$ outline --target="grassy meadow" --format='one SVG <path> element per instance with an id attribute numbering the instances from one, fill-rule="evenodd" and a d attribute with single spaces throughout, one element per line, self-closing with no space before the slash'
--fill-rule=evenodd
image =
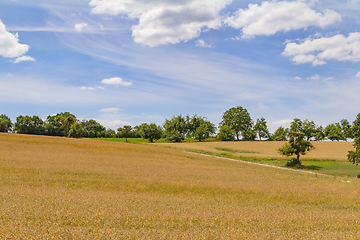
<path id="1" fill-rule="evenodd" d="M 357 239 L 360 234 L 360 190 L 360 180 L 356 178 L 338 177 L 305 173 L 254 165 L 190 153 L 175 149 L 158 147 L 154 144 L 149 145 L 118 142 L 8 134 L 0 134 L 0 239 L 201 239 Z M 220 150 L 229 149 L 240 151 L 231 154 L 259 154 L 261 147 L 256 150 L 226 145 L 216 145 Z M 238 153 L 246 151 L 251 153 Z"/>

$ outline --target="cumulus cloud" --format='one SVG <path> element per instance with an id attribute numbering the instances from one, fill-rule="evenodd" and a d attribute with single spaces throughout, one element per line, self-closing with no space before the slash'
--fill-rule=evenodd
<path id="1" fill-rule="evenodd" d="M 296 76 L 298 77 L 293 78 L 296 80 L 301 80 L 303 78 Z"/>
<path id="2" fill-rule="evenodd" d="M 195 40 L 196 46 L 201 47 L 209 48 L 213 48 L 213 45 L 205 43 L 206 42 L 202 39 L 200 39 L 196 41 Z"/>
<path id="3" fill-rule="evenodd" d="M 29 56 L 22 56 L 17 58 L 12 62 L 15 63 L 19 63 L 25 61 L 33 61 L 34 63 L 35 59 L 33 57 Z"/>
<path id="4" fill-rule="evenodd" d="M 75 30 L 80 32 L 89 24 L 85 23 L 80 23 L 75 25 Z"/>
<path id="5" fill-rule="evenodd" d="M 153 0 L 145 1 L 127 0 L 123 1 L 103 0 L 91 0 L 90 5 L 94 14 L 122 15 L 126 15 L 130 18 L 139 19 L 139 24 L 132 27 L 132 36 L 135 42 L 152 47 L 164 44 L 175 44 L 183 41 L 185 42 L 199 36 L 201 32 L 207 29 L 216 29 L 220 27 L 222 23 L 219 12 L 233 1 L 231 0 L 189 0 L 183 1 Z"/>
<path id="6" fill-rule="evenodd" d="M 119 77 L 114 77 L 116 78 L 105 79 L 104 78 L 101 82 L 105 84 L 112 85 L 118 85 L 127 86 L 131 86 L 132 84 L 131 82 L 127 82 L 123 80 L 123 79 Z"/>
<path id="7" fill-rule="evenodd" d="M 345 35 L 340 34 L 330 37 L 324 37 L 315 39 L 309 38 L 300 43 L 287 43 L 284 51 L 282 54 L 286 56 L 293 56 L 292 60 L 297 64 L 312 63 L 313 66 L 324 65 L 328 60 L 349 61 L 356 62 L 360 61 L 360 33 L 354 32 L 355 33 L 350 33 L 348 37 L 343 36 Z"/>
<path id="8" fill-rule="evenodd" d="M 360 73 L 359 71 L 356 75 L 357 78 L 360 78 Z"/>
<path id="9" fill-rule="evenodd" d="M 255 4 L 249 4 L 248 9 L 240 9 L 232 16 L 225 19 L 225 23 L 234 28 L 242 30 L 242 38 L 250 38 L 259 35 L 264 35 L 269 36 L 281 31 L 287 32 L 287 31 L 299 29 L 304 29 L 310 26 L 315 26 L 323 28 L 336 22 L 341 21 L 341 15 L 332 10 L 324 10 L 323 13 L 319 13 L 310 8 L 307 4 L 302 1 L 295 1 L 291 2 L 285 1 L 279 2 L 275 1 L 271 2 L 265 1 L 261 5 Z"/>
<path id="10" fill-rule="evenodd" d="M 7 31 L 5 26 L 1 20 L 0 21 L 0 56 L 6 57 L 9 58 L 15 58 L 20 56 L 24 54 L 29 50 L 29 46 L 25 44 L 21 44 L 19 43 L 18 34 L 13 34 Z"/>

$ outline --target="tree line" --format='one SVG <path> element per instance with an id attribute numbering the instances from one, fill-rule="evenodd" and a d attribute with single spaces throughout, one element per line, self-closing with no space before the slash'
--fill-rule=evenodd
<path id="1" fill-rule="evenodd" d="M 303 133 L 304 137 L 307 141 L 313 140 L 320 141 L 327 139 L 333 141 L 347 140 L 354 138 L 354 126 L 350 124 L 348 120 L 344 119 L 337 123 L 330 124 L 325 127 L 316 125 L 314 121 L 306 119 L 302 120 L 295 118 L 291 123 L 289 128 L 279 127 L 274 133 L 270 133 L 265 118 L 258 118 L 255 122 L 250 116 L 249 112 L 244 108 L 239 106 L 231 108 L 224 112 L 222 120 L 219 124 L 218 129 L 205 117 L 194 115 L 176 115 L 169 119 L 165 119 L 165 123 L 161 126 L 154 123 L 144 123 L 134 127 L 126 125 L 115 130 L 107 129 L 95 120 L 78 120 L 75 115 L 68 112 L 62 112 L 55 115 L 50 115 L 44 120 L 37 116 L 18 116 L 13 124 L 10 118 L 3 114 L 0 115 L 0 132 L 10 132 L 22 134 L 29 134 L 55 136 L 61 136 L 77 138 L 127 138 L 142 138 L 147 139 L 152 142 L 161 138 L 165 138 L 169 141 L 176 142 L 180 142 L 188 138 L 192 138 L 198 141 L 204 141 L 209 138 L 215 138 L 221 141 L 229 141 L 238 140 L 253 141 L 257 139 L 271 141 L 286 141 L 291 137 L 290 133 L 294 132 Z"/>

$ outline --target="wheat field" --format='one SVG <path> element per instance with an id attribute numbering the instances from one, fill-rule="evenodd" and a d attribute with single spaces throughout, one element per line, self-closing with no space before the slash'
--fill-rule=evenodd
<path id="1" fill-rule="evenodd" d="M 224 152 L 218 149 L 229 149 L 239 151 L 233 155 L 248 157 L 267 158 L 286 158 L 285 156 L 281 156 L 277 151 L 277 149 L 283 146 L 286 142 L 276 141 L 235 141 L 231 142 L 207 142 L 185 143 L 156 143 L 156 145 L 165 146 L 187 150 L 199 150 L 217 153 Z M 330 160 L 347 161 L 347 157 L 348 151 L 353 150 L 353 143 L 349 142 L 332 142 L 323 141 L 319 142 L 311 142 L 315 148 L 300 158 L 303 159 L 317 159 Z"/>
<path id="2" fill-rule="evenodd" d="M 247 164 L 187 153 L 177 150 L 154 146 L 90 140 L 8 134 L 0 134 L 0 239 L 358 239 L 360 235 L 359 179 L 323 176 Z"/>

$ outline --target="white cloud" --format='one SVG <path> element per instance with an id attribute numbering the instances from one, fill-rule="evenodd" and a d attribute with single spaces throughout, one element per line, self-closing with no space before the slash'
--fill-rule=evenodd
<path id="1" fill-rule="evenodd" d="M 195 40 L 196 46 L 201 47 L 209 48 L 213 48 L 213 45 L 205 43 L 206 42 L 202 39 L 200 39 L 196 41 Z"/>
<path id="2" fill-rule="evenodd" d="M 270 2 L 266 1 L 259 6 L 258 4 L 249 4 L 249 9 L 239 9 L 234 16 L 228 17 L 225 21 L 228 25 L 237 29 L 242 29 L 242 38 L 250 38 L 259 35 L 264 35 L 269 36 L 281 31 L 287 32 L 287 31 L 299 29 L 304 29 L 310 26 L 317 26 L 323 28 L 336 22 L 341 21 L 341 15 L 334 11 L 326 9 L 323 13 L 319 13 L 310 8 L 307 4 L 302 1 L 294 1 L 290 2 L 286 1 L 279 2 L 275 1 Z"/>
<path id="3" fill-rule="evenodd" d="M 296 80 L 301 80 L 303 78 L 296 76 L 298 77 L 293 78 Z"/>
<path id="4" fill-rule="evenodd" d="M 122 110 L 118 108 L 105 108 L 103 109 L 102 109 L 98 112 L 109 113 L 116 113 Z"/>
<path id="5" fill-rule="evenodd" d="M 91 87 L 82 86 L 81 88 L 80 86 L 80 90 L 95 90 L 95 88 Z"/>
<path id="6" fill-rule="evenodd" d="M 126 15 L 130 18 L 135 18 L 139 19 L 139 24 L 132 27 L 132 36 L 135 42 L 152 47 L 164 44 L 175 44 L 183 41 L 185 42 L 199 36 L 201 32 L 207 29 L 216 29 L 220 27 L 222 23 L 219 12 L 233 1 L 231 0 L 187 0 L 178 1 L 156 0 L 143 1 L 129 0 L 122 1 L 104 0 L 91 0 L 90 4 L 93 14 Z"/>
<path id="7" fill-rule="evenodd" d="M 360 78 L 360 73 L 359 71 L 356 75 L 357 78 Z"/>
<path id="8" fill-rule="evenodd" d="M 283 119 L 285 120 L 276 121 L 269 124 L 269 128 L 270 132 L 274 132 L 281 126 L 285 128 L 289 128 L 290 127 L 290 123 L 294 120 Z"/>
<path id="9" fill-rule="evenodd" d="M 311 38 L 307 39 L 301 43 L 287 43 L 284 51 L 282 54 L 286 56 L 293 56 L 292 60 L 297 64 L 312 63 L 313 66 L 321 65 L 326 64 L 326 61 L 331 60 L 345 61 L 360 62 L 360 33 L 354 32 L 355 33 L 350 33 L 348 37 L 343 36 L 345 35 L 340 34 L 330 37 L 325 37 L 314 39 Z"/>
<path id="10" fill-rule="evenodd" d="M 33 57 L 29 56 L 22 56 L 17 58 L 13 61 L 11 62 L 15 63 L 19 63 L 25 61 L 33 61 L 34 63 L 35 59 Z"/>
<path id="11" fill-rule="evenodd" d="M 80 32 L 89 24 L 85 23 L 80 23 L 75 25 L 75 30 Z"/>
<path id="12" fill-rule="evenodd" d="M 112 85 L 118 85 L 127 86 L 131 86 L 132 84 L 131 82 L 127 82 L 123 80 L 123 79 L 119 77 L 114 77 L 116 78 L 105 79 L 104 78 L 101 82 L 105 84 Z"/>
<path id="13" fill-rule="evenodd" d="M 9 58 L 15 58 L 20 56 L 24 54 L 29 50 L 29 46 L 25 44 L 21 44 L 19 43 L 18 34 L 13 34 L 9 32 L 7 32 L 6 28 L 2 21 L 0 19 L 0 56 L 1 56 Z"/>
<path id="14" fill-rule="evenodd" d="M 320 78 L 321 77 L 317 74 L 314 75 L 309 77 L 307 77 L 307 79 L 312 80 L 319 80 Z"/>

